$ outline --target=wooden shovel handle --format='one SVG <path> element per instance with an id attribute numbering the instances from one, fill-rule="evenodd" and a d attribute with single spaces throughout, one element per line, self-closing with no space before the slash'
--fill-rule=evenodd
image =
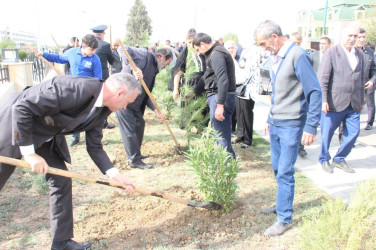
<path id="1" fill-rule="evenodd" d="M 152 95 L 149 89 L 142 78 L 140 81 L 145 91 L 149 97 L 156 109 L 159 114 L 161 114 L 161 111 L 158 106 L 155 99 Z M 124 53 L 132 67 L 133 71 L 136 72 L 137 68 L 129 54 L 125 48 L 122 42 L 120 42 L 120 45 Z M 174 142 L 178 150 L 180 151 L 180 147 L 175 137 L 166 120 L 164 120 L 163 123 L 164 123 Z"/>
<path id="2" fill-rule="evenodd" d="M 51 167 L 49 167 L 47 173 L 81 180 L 92 183 L 96 183 L 109 186 L 125 189 L 126 187 L 125 185 L 115 181 L 109 180 L 104 180 L 91 178 L 72 172 Z M 168 200 L 186 205 L 190 204 L 189 200 L 176 197 L 159 192 L 141 188 L 135 188 L 136 192 L 161 198 Z M 0 156 L 0 163 L 2 163 L 19 167 L 31 169 L 30 164 L 25 161 L 7 157 Z"/>
<path id="3" fill-rule="evenodd" d="M 48 61 L 42 56 L 39 57 L 51 68 L 54 69 L 59 76 L 63 75 L 63 74 L 59 69 L 55 67 Z M 23 43 L 32 51 L 37 54 L 40 52 L 34 48 L 26 42 Z"/>

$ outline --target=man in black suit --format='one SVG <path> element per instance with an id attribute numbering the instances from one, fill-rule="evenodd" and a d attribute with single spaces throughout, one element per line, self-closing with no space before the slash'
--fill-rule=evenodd
<path id="1" fill-rule="evenodd" d="M 331 39 L 327 37 L 321 37 L 320 40 L 320 46 L 319 44 L 320 49 L 319 51 L 315 51 L 310 54 L 310 55 L 312 59 L 312 65 L 314 70 L 317 75 L 318 71 L 318 68 L 322 59 L 322 57 L 324 53 L 331 45 Z"/>
<path id="2" fill-rule="evenodd" d="M 94 78 L 67 76 L 59 76 L 12 95 L 0 108 L 0 126 L 2 130 L 0 137 L 0 155 L 19 159 L 23 156 L 25 160 L 31 165 L 33 172 L 46 174 L 46 180 L 50 185 L 50 219 L 52 242 L 52 249 L 85 249 L 91 245 L 90 243 L 78 243 L 72 240 L 73 234 L 72 187 L 72 182 L 70 178 L 47 174 L 49 166 L 61 169 L 68 170 L 64 162 L 71 162 L 69 151 L 64 135 L 85 131 L 87 150 L 90 156 L 102 173 L 119 182 L 127 185 L 126 192 L 133 193 L 135 185 L 118 171 L 112 163 L 104 150 L 101 142 L 103 135 L 102 131 L 104 120 L 113 112 L 126 108 L 128 104 L 134 101 L 140 92 L 140 85 L 131 74 L 120 73 L 113 75 L 106 81 Z M 16 167 L 0 163 L 0 191 L 5 184 Z"/>
<path id="3" fill-rule="evenodd" d="M 120 110 L 116 112 L 120 131 L 122 136 L 123 143 L 131 168 L 149 169 L 153 166 L 150 164 L 145 164 L 142 160 L 150 156 L 141 154 L 141 148 L 143 140 L 145 127 L 144 113 L 147 106 L 154 111 L 158 119 L 162 122 L 165 118 L 165 114 L 158 112 L 144 89 L 142 91 L 135 101 L 124 110 Z M 158 49 L 155 53 L 144 48 L 136 48 L 126 46 L 125 48 L 134 62 L 137 68 L 137 72 L 134 72 L 138 79 L 144 78 L 143 79 L 150 92 L 152 92 L 154 85 L 156 76 L 160 70 L 168 66 L 172 60 L 172 54 L 169 49 L 165 48 Z M 124 62 L 128 62 L 122 49 L 119 49 L 119 53 Z M 128 73 L 132 71 L 127 63 L 121 71 Z"/>
<path id="4" fill-rule="evenodd" d="M 366 30 L 360 27 L 360 32 L 355 46 L 359 49 L 364 53 L 365 60 L 364 71 L 365 75 L 366 103 L 368 111 L 368 117 L 367 124 L 364 130 L 370 130 L 372 129 L 375 116 L 375 92 L 376 70 L 376 66 L 374 56 L 374 50 L 367 46 L 366 45 Z"/>
<path id="5" fill-rule="evenodd" d="M 111 46 L 110 44 L 104 41 L 105 30 L 107 29 L 107 25 L 101 25 L 91 28 L 98 42 L 98 47 L 95 53 L 100 58 L 102 69 L 102 79 L 106 80 L 109 76 L 108 62 L 112 66 L 115 60 L 112 53 Z M 106 119 L 105 123 L 105 127 L 111 129 L 115 127 L 115 125 L 113 124 L 108 123 Z"/>

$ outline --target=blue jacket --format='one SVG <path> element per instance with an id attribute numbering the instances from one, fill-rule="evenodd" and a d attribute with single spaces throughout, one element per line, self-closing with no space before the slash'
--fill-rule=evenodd
<path id="1" fill-rule="evenodd" d="M 43 57 L 47 60 L 51 62 L 55 62 L 57 63 L 64 64 L 69 62 L 70 66 L 69 73 L 73 76 L 82 76 L 91 77 L 95 78 L 102 79 L 102 72 L 101 63 L 99 58 L 95 53 L 92 57 L 86 56 L 82 56 L 81 51 L 81 47 L 76 47 L 78 48 L 73 48 L 68 50 L 62 54 L 57 54 L 43 53 Z"/>

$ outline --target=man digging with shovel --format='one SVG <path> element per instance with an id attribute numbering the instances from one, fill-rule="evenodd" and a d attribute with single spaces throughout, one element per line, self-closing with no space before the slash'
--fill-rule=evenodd
<path id="1" fill-rule="evenodd" d="M 125 186 L 125 191 L 130 194 L 134 192 L 135 187 L 134 183 L 125 177 L 115 168 L 104 150 L 101 142 L 103 135 L 102 131 L 104 120 L 113 112 L 126 108 L 128 104 L 133 102 L 141 91 L 139 84 L 132 75 L 124 73 L 113 74 L 113 75 L 105 81 L 93 78 L 66 76 L 59 76 L 31 87 L 13 95 L 0 107 L 0 126 L 2 130 L 0 137 L 0 155 L 19 159 L 23 156 L 26 162 L 30 164 L 34 173 L 46 173 L 46 178 L 50 185 L 50 220 L 52 243 L 51 249 L 85 249 L 91 246 L 90 242 L 79 243 L 72 240 L 73 234 L 72 187 L 72 179 L 47 173 L 49 166 L 61 169 L 68 170 L 64 162 L 71 162 L 65 135 L 85 131 L 87 150 L 90 156 L 102 173 Z M 13 172 L 16 167 L 0 163 L 0 191 Z"/>

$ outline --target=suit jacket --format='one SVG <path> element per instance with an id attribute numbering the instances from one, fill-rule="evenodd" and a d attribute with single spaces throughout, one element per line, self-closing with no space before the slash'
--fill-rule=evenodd
<path id="1" fill-rule="evenodd" d="M 68 76 L 59 76 L 14 94 L 0 107 L 0 111 L 2 115 L 0 118 L 0 125 L 2 132 L 0 135 L 0 155 L 17 158 L 21 157 L 19 146 L 24 146 L 33 145 L 38 148 L 44 143 L 52 139 L 54 146 L 63 160 L 70 163 L 70 156 L 64 134 L 71 134 L 87 118 L 95 103 L 99 95 L 103 85 L 103 80 L 92 78 Z M 90 123 L 80 129 L 80 131 L 86 131 L 86 140 L 87 150 L 90 156 L 103 173 L 114 166 L 103 149 L 101 141 L 103 134 L 102 132 L 104 121 L 111 112 L 108 108 L 104 108 L 102 112 Z"/>
<path id="2" fill-rule="evenodd" d="M 310 55 L 312 59 L 312 66 L 317 76 L 319 66 L 320 64 L 320 55 L 321 51 L 315 51 L 310 54 Z"/>
<path id="3" fill-rule="evenodd" d="M 112 73 L 117 73 L 121 72 L 122 68 L 122 63 L 121 58 L 118 52 L 116 51 L 118 50 L 114 50 L 112 54 L 113 54 L 114 62 L 112 66 Z"/>
<path id="4" fill-rule="evenodd" d="M 355 51 L 358 63 L 354 71 L 351 67 L 350 63 L 341 44 L 338 44 L 326 50 L 322 58 L 322 61 L 319 66 L 318 77 L 322 90 L 322 101 L 329 103 L 329 111 L 339 112 L 344 111 L 350 104 L 355 112 L 360 112 L 361 108 L 364 103 L 364 72 L 363 68 L 364 60 L 363 54 L 359 49 L 355 48 Z"/>
<path id="5" fill-rule="evenodd" d="M 376 67 L 374 55 L 374 50 L 373 50 L 368 46 L 364 46 L 362 52 L 363 50 L 364 56 L 364 61 L 365 59 L 364 65 L 365 83 L 369 81 L 373 82 L 374 84 L 373 88 L 367 91 L 369 92 L 373 92 L 375 91 L 376 77 Z"/>
<path id="6" fill-rule="evenodd" d="M 110 44 L 104 41 L 103 41 L 98 37 L 96 37 L 96 38 L 98 42 L 98 47 L 96 51 L 97 56 L 99 57 L 101 62 L 102 68 L 102 77 L 105 81 L 109 76 L 109 72 L 107 62 L 111 65 L 113 64 L 114 60 L 110 45 Z"/>

